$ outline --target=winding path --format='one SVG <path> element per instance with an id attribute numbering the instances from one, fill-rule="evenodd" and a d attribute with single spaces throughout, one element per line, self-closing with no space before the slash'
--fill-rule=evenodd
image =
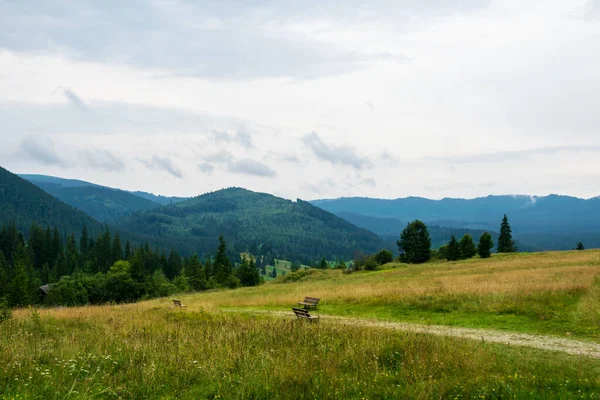
<path id="1" fill-rule="evenodd" d="M 336 323 L 356 326 L 379 327 L 394 330 L 468 339 L 491 343 L 496 343 L 515 346 L 524 346 L 549 351 L 554 351 L 600 359 L 600 344 L 596 343 L 552 336 L 518 333 L 484 329 L 465 328 L 435 325 L 426 325 L 396 322 L 390 322 L 367 319 L 342 317 L 321 314 L 319 319 Z M 293 318 L 295 314 L 282 311 L 253 310 L 241 309 L 223 309 L 227 312 L 243 312 L 257 314 L 264 314 L 281 317 L 288 317 Z"/>

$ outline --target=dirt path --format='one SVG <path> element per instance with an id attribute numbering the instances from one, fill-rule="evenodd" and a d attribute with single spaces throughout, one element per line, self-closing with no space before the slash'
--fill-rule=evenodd
<path id="1" fill-rule="evenodd" d="M 496 343 L 515 346 L 522 346 L 551 351 L 557 351 L 569 354 L 585 356 L 593 358 L 600 358 L 600 344 L 550 336 L 508 332 L 486 329 L 463 328 L 434 325 L 423 325 L 407 323 L 379 321 L 369 319 L 353 318 L 325 315 L 320 315 L 321 320 L 349 325 L 386 328 L 391 330 L 395 330 L 451 337 L 470 339 L 490 343 Z M 266 314 L 281 317 L 295 318 L 292 313 L 277 311 L 232 309 L 226 309 L 227 312 L 246 312 L 260 314 Z"/>

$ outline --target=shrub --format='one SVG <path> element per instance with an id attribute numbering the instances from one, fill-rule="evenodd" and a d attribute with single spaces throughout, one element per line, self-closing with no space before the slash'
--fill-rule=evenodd
<path id="1" fill-rule="evenodd" d="M 378 265 L 383 265 L 389 263 L 393 261 L 393 256 L 392 252 L 386 249 L 384 249 L 375 254 L 374 258 Z"/>

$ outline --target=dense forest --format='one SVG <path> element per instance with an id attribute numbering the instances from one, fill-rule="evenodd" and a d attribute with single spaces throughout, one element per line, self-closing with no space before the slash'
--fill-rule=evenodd
<path id="1" fill-rule="evenodd" d="M 26 232 L 33 223 L 49 226 L 57 226 L 60 232 L 80 232 L 85 225 L 90 232 L 97 233 L 103 230 L 104 226 L 83 212 L 58 200 L 40 188 L 0 167 L 0 224 L 15 222 L 18 229 Z"/>
<path id="2" fill-rule="evenodd" d="M 93 239 L 84 227 L 79 237 L 69 233 L 63 241 L 57 228 L 43 228 L 35 223 L 31 226 L 26 239 L 13 222 L 0 229 L 0 301 L 12 307 L 38 303 L 67 305 L 100 304 L 108 302 L 129 302 L 144 298 L 165 296 L 178 292 L 222 287 L 255 286 L 261 282 L 259 268 L 252 257 L 244 257 L 240 263 L 234 263 L 228 258 L 226 243 L 223 237 L 214 241 L 216 252 L 202 259 L 195 254 L 189 257 L 181 257 L 175 248 L 167 252 L 152 248 L 147 244 L 135 247 L 128 241 L 123 244 L 118 233 L 112 235 L 107 229 Z"/>
<path id="3" fill-rule="evenodd" d="M 357 227 L 343 219 L 301 200 L 294 202 L 263 193 L 258 193 L 239 188 L 231 188 L 203 195 L 190 200 L 140 213 L 121 219 L 117 226 L 124 231 L 140 232 L 172 242 L 177 241 L 202 253 L 210 250 L 215 237 L 221 234 L 228 238 L 230 246 L 238 253 L 249 251 L 254 254 L 265 255 L 267 251 L 274 257 L 300 261 L 306 263 L 322 257 L 330 259 L 351 257 L 357 249 L 373 253 L 382 247 L 382 240 L 372 232 Z M 190 251 L 186 248 L 181 251 Z"/>

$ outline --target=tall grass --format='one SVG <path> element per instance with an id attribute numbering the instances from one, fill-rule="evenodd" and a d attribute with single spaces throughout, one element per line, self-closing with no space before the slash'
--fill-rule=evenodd
<path id="1" fill-rule="evenodd" d="M 486 260 L 474 259 L 465 261 L 428 264 L 418 266 L 398 264 L 388 265 L 386 270 L 345 275 L 338 271 L 317 272 L 296 283 L 270 283 L 257 288 L 245 288 L 234 291 L 214 292 L 190 296 L 185 299 L 190 306 L 214 311 L 230 307 L 268 308 L 285 310 L 307 295 L 322 298 L 320 310 L 325 313 L 393 320 L 513 330 L 522 332 L 566 335 L 600 340 L 600 324 L 596 323 L 600 309 L 600 293 L 595 281 L 600 278 L 600 251 L 589 251 L 499 255 Z"/>
<path id="2" fill-rule="evenodd" d="M 223 398 L 256 399 L 423 398 L 598 398 L 600 391 L 600 361 L 530 350 L 514 349 L 470 341 L 394 332 L 385 329 L 307 323 L 303 321 L 215 314 L 199 311 L 185 311 L 168 308 L 165 303 L 157 306 L 90 307 L 52 311 L 22 311 L 20 317 L 0 325 L 0 398 L 62 399 L 67 398 Z"/>

